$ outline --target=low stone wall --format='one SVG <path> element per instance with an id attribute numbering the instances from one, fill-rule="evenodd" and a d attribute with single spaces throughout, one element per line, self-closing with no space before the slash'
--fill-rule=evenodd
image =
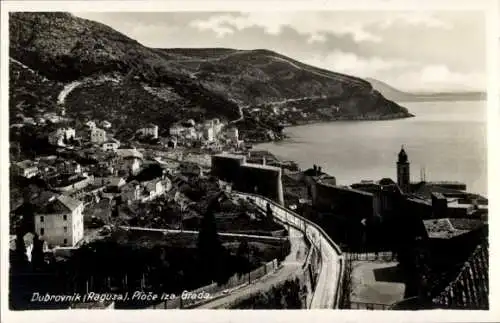
<path id="1" fill-rule="evenodd" d="M 195 294 L 203 294 L 208 293 L 213 297 L 217 294 L 227 290 L 232 289 L 245 284 L 249 282 L 249 274 L 250 276 L 250 281 L 254 281 L 278 269 L 278 263 L 277 258 L 271 261 L 246 274 L 234 274 L 225 284 L 221 285 L 214 283 L 199 288 L 188 293 Z M 181 297 L 177 297 L 174 299 L 170 300 L 154 305 L 148 308 L 155 309 L 170 309 L 189 308 L 210 301 L 211 299 L 204 300 L 196 299 L 181 299 Z"/>
<path id="2" fill-rule="evenodd" d="M 310 243 L 311 247 L 318 250 L 319 268 L 315 271 L 319 273 L 314 292 L 313 298 L 309 306 L 312 308 L 338 308 L 341 291 L 341 285 L 344 267 L 341 250 L 324 231 L 321 227 L 309 220 L 304 218 L 299 215 L 268 199 L 258 195 L 238 192 L 236 194 L 242 198 L 251 200 L 258 206 L 264 209 L 269 205 L 272 211 L 274 218 L 281 222 L 289 224 L 302 232 Z M 316 293 L 317 287 L 321 287 L 323 291 L 330 290 L 330 293 Z"/>

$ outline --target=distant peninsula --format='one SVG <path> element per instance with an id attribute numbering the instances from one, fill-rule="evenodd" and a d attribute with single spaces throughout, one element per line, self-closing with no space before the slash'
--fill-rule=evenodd
<path id="1" fill-rule="evenodd" d="M 412 93 L 399 90 L 391 86 L 384 82 L 371 78 L 367 78 L 366 80 L 387 99 L 396 102 L 421 102 L 444 101 L 478 101 L 486 99 L 486 92 L 468 91 L 460 92 L 428 92 Z"/>

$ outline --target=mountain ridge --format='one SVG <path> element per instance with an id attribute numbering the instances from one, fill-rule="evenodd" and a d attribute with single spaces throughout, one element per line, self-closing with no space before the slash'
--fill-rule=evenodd
<path id="1" fill-rule="evenodd" d="M 75 118 L 103 118 L 119 124 L 118 132 L 142 123 L 157 122 L 164 128 L 182 118 L 190 117 L 199 120 L 209 117 L 219 117 L 226 120 L 234 120 L 241 117 L 241 109 L 245 108 L 245 117 L 239 124 L 248 130 L 278 129 L 277 124 L 295 120 L 302 122 L 400 118 L 412 116 L 407 109 L 386 98 L 367 81 L 359 78 L 311 66 L 267 49 L 244 50 L 213 48 L 174 48 L 166 49 L 150 48 L 104 24 L 77 17 L 71 14 L 54 12 L 46 13 L 23 12 L 9 14 L 10 56 L 46 78 L 59 84 L 88 79 L 114 79 L 118 82 L 86 82 L 69 93 L 65 102 L 67 114 Z M 13 100 L 10 113 L 15 115 L 17 101 Z M 278 102 L 294 102 L 288 106 Z M 22 88 L 24 84 L 20 80 L 17 85 Z"/>

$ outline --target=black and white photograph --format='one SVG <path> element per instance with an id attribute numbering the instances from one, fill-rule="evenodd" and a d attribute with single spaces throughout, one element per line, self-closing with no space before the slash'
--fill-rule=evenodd
<path id="1" fill-rule="evenodd" d="M 488 198 L 488 113 L 487 10 L 346 10 L 208 10 L 107 11 L 96 2 L 86 10 L 11 10 L 7 13 L 8 49 L 1 55 L 8 68 L 8 111 L 5 126 L 6 179 L 2 177 L 2 216 L 9 225 L 2 228 L 8 282 L 3 293 L 11 312 L 30 312 L 42 310 L 144 310 L 158 312 L 175 309 L 270 310 L 324 309 L 357 311 L 490 310 Z"/>

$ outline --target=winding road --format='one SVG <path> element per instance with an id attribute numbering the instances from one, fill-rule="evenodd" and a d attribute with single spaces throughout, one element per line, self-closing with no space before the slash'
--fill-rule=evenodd
<path id="1" fill-rule="evenodd" d="M 264 292 L 274 285 L 296 275 L 303 265 L 306 258 L 306 246 L 304 242 L 304 238 L 308 239 L 312 245 L 319 249 L 321 260 L 319 274 L 309 307 L 313 309 L 330 309 L 337 308 L 340 295 L 340 287 L 343 271 L 343 257 L 340 249 L 319 226 L 276 203 L 258 195 L 242 193 L 237 192 L 237 196 L 250 200 L 263 209 L 269 204 L 273 212 L 273 216 L 281 222 L 289 224 L 290 241 L 292 250 L 283 263 L 283 267 L 277 271 L 264 277 L 252 284 L 233 290 L 228 296 L 213 295 L 214 300 L 202 305 L 197 308 L 227 308 L 239 300 L 259 292 Z"/>
<path id="2" fill-rule="evenodd" d="M 290 226 L 289 231 L 289 235 L 291 246 L 291 250 L 289 255 L 282 263 L 282 267 L 275 271 L 250 284 L 244 285 L 244 286 L 234 290 L 225 297 L 220 297 L 224 294 L 211 295 L 214 300 L 195 308 L 206 309 L 226 309 L 239 300 L 244 299 L 261 291 L 267 291 L 270 287 L 287 280 L 296 276 L 301 269 L 307 255 L 307 247 L 305 243 L 303 234 L 298 230 Z"/>

